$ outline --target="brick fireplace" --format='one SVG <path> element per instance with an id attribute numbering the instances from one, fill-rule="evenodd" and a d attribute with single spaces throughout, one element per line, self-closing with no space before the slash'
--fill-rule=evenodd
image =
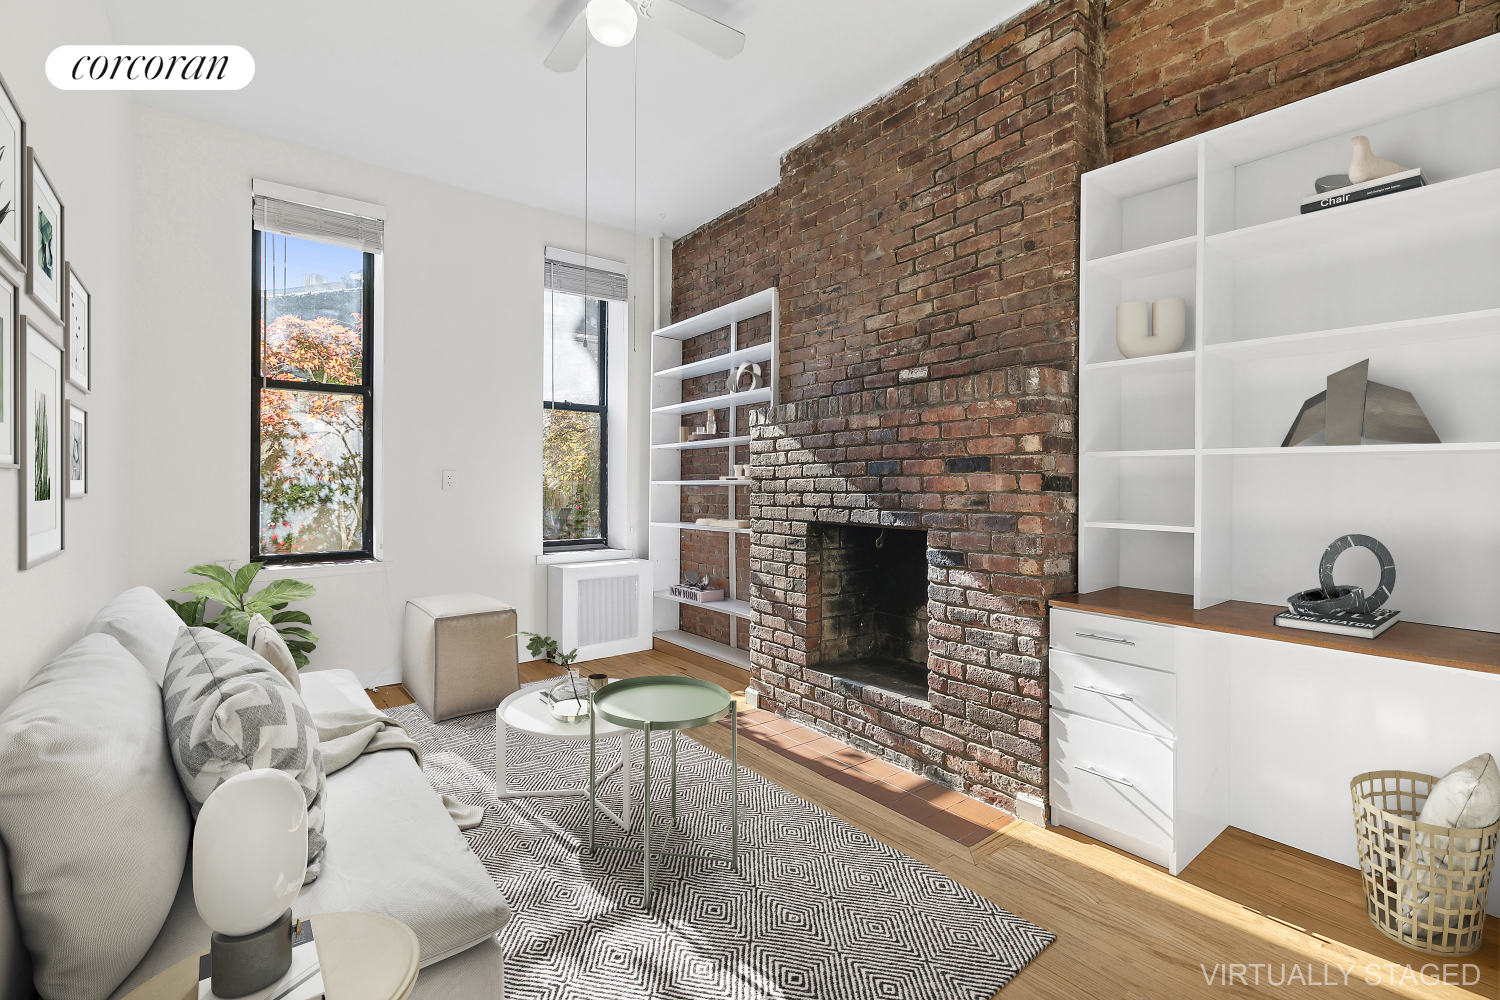
<path id="1" fill-rule="evenodd" d="M 1073 454 L 1074 375 L 1051 367 L 1018 367 L 945 380 L 785 404 L 769 409 L 752 427 L 751 604 L 757 615 L 749 633 L 754 684 L 776 713 L 814 726 L 883 759 L 1012 810 L 1020 793 L 1043 797 L 1046 782 L 1044 605 L 1059 583 L 1070 582 L 1074 539 Z"/>

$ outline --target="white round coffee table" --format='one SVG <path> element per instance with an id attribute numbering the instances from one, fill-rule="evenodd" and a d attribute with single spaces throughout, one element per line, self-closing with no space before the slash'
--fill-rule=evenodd
<path id="1" fill-rule="evenodd" d="M 543 691 L 560 682 L 557 677 L 526 686 L 505 698 L 496 709 L 495 783 L 497 798 L 574 796 L 588 797 L 588 785 L 572 788 L 516 789 L 510 787 L 507 780 L 506 752 L 508 744 L 508 730 L 513 728 L 540 736 L 579 744 L 580 753 L 587 753 L 590 736 L 590 722 L 568 723 L 557 720 L 541 696 Z M 595 734 L 600 738 L 618 736 L 620 740 L 619 757 L 613 766 L 598 776 L 600 782 L 619 771 L 623 772 L 619 814 L 600 803 L 599 809 L 624 830 L 630 830 L 630 809 L 632 746 L 633 730 L 598 720 Z"/>

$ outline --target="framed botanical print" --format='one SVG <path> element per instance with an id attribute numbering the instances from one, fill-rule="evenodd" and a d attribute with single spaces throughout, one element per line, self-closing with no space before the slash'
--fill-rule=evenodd
<path id="1" fill-rule="evenodd" d="M 0 252 L 19 268 L 25 269 L 23 250 L 23 211 L 25 182 L 24 165 L 26 149 L 26 124 L 4 80 L 0 77 Z"/>
<path id="2" fill-rule="evenodd" d="M 63 322 L 64 260 L 64 208 L 54 188 L 32 149 L 28 146 L 26 171 L 27 185 L 25 232 L 26 289 L 29 296 L 50 318 L 59 323 Z"/>
<path id="3" fill-rule="evenodd" d="M 18 390 L 16 355 L 18 339 L 16 322 L 18 298 L 18 289 L 7 280 L 0 276 L 0 468 L 16 468 L 17 434 L 16 430 L 18 409 L 15 396 Z"/>
<path id="4" fill-rule="evenodd" d="M 67 450 L 66 457 L 68 473 L 67 498 L 76 498 L 84 496 L 87 491 L 87 412 L 69 400 L 67 407 L 66 446 Z"/>
<path id="5" fill-rule="evenodd" d="M 70 262 L 66 264 L 67 287 L 64 323 L 67 357 L 67 379 L 70 384 L 84 391 L 90 390 L 91 312 L 91 302 L 89 293 Z"/>
<path id="6" fill-rule="evenodd" d="M 62 400 L 64 353 L 23 316 L 21 323 L 25 348 L 18 399 L 21 464 L 20 568 L 28 569 L 59 554 L 63 545 L 63 448 L 61 427 L 64 405 Z"/>

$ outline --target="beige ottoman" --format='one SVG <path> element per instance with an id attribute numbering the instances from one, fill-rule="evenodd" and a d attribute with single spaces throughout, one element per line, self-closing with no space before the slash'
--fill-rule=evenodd
<path id="1" fill-rule="evenodd" d="M 480 594 L 456 594 L 409 600 L 405 608 L 403 686 L 435 722 L 493 709 L 519 686 L 515 610 L 509 606 Z"/>

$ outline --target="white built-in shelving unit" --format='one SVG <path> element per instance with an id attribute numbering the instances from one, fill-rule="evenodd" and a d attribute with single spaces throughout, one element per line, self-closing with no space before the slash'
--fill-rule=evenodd
<path id="1" fill-rule="evenodd" d="M 774 287 L 662 328 L 652 335 L 650 528 L 655 600 L 654 634 L 678 645 L 748 669 L 749 651 L 735 646 L 738 620 L 751 614 L 747 595 L 738 593 L 736 539 L 750 530 L 699 525 L 682 519 L 682 489 L 723 490 L 727 496 L 727 520 L 746 513 L 748 480 L 682 479 L 682 452 L 712 447 L 726 451 L 726 472 L 749 461 L 749 436 L 735 436 L 743 408 L 773 402 L 778 398 L 779 298 Z M 704 604 L 672 597 L 669 587 L 682 581 L 681 534 L 694 530 L 728 534 L 728 600 Z M 683 380 L 728 371 L 745 362 L 760 364 L 764 382 L 762 388 L 686 401 L 681 398 Z M 729 645 L 679 630 L 679 605 L 688 605 L 728 616 Z M 728 409 L 728 419 L 721 426 L 721 437 L 710 440 L 679 442 L 683 416 Z M 681 361 L 683 341 L 728 327 L 728 352 L 685 364 Z M 770 340 L 748 348 L 739 346 L 739 324 L 767 313 L 770 317 Z"/>
<path id="2" fill-rule="evenodd" d="M 1395 556 L 1399 580 L 1393 602 L 1407 620 L 1472 629 L 1500 630 L 1500 243 L 1500 36 L 1493 36 L 1083 175 L 1080 361 L 1080 591 L 1120 586 L 1190 594 L 1199 609 L 1231 599 L 1273 604 L 1317 582 L 1317 561 L 1329 541 L 1355 531 L 1380 538 Z M 1304 400 L 1323 390 L 1327 375 L 1367 358 L 1370 379 L 1412 392 L 1444 443 L 1278 447 Z M 1346 172 L 1354 134 L 1368 135 L 1376 155 L 1424 171 L 1428 186 L 1302 216 L 1298 207 L 1320 175 Z M 1121 301 L 1185 298 L 1189 333 L 1180 353 L 1126 361 L 1115 346 L 1115 308 Z M 1357 549 L 1340 564 L 1341 575 L 1375 577 Z"/>

